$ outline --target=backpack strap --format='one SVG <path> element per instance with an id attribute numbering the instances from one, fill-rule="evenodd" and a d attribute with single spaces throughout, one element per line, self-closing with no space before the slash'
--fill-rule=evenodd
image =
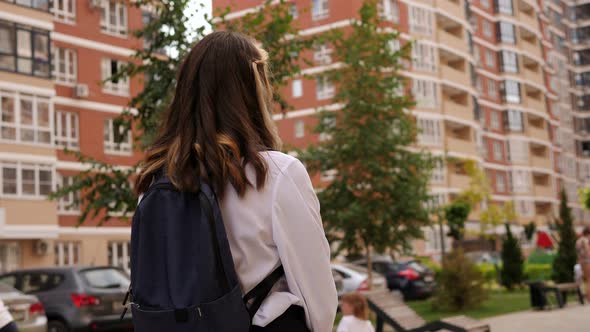
<path id="1" fill-rule="evenodd" d="M 252 319 L 260 307 L 265 298 L 267 297 L 274 286 L 280 279 L 284 274 L 284 269 L 282 265 L 278 266 L 274 271 L 263 280 L 244 296 L 244 301 L 247 305 L 251 300 L 252 302 L 247 308 L 251 319 Z"/>

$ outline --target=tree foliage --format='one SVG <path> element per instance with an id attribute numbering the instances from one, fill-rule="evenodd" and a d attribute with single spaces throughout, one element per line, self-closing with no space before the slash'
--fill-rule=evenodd
<path id="1" fill-rule="evenodd" d="M 338 250 L 346 249 L 350 253 L 382 252 L 409 248 L 411 240 L 421 236 L 421 227 L 430 221 L 426 204 L 428 200 L 428 184 L 434 160 L 428 153 L 407 148 L 415 142 L 416 130 L 413 118 L 407 110 L 414 105 L 408 96 L 396 92 L 403 88 L 403 79 L 398 73 L 402 59 L 406 59 L 410 49 L 408 44 L 397 51 L 389 45 L 399 37 L 398 33 L 379 29 L 381 22 L 378 14 L 376 1 L 365 1 L 359 12 L 359 19 L 353 22 L 349 32 L 333 32 L 329 39 L 333 47 L 333 59 L 342 64 L 340 68 L 322 74 L 332 82 L 337 82 L 337 92 L 332 102 L 343 106 L 336 112 L 323 111 L 319 113 L 319 123 L 315 131 L 330 137 L 300 153 L 311 173 L 334 171 L 334 178 L 318 195 L 322 205 L 322 215 L 328 235 L 339 244 Z"/>
<path id="2" fill-rule="evenodd" d="M 444 215 L 448 225 L 449 229 L 448 235 L 454 239 L 454 240 L 459 241 L 463 239 L 465 231 L 465 223 L 468 217 L 471 210 L 470 204 L 464 201 L 460 200 L 456 200 L 444 207 Z"/>
<path id="3" fill-rule="evenodd" d="M 532 241 L 534 234 L 535 236 L 536 229 L 536 225 L 534 221 L 532 221 L 530 222 L 524 226 L 524 231 L 527 241 Z"/>
<path id="4" fill-rule="evenodd" d="M 487 294 L 484 287 L 485 283 L 485 279 L 479 269 L 466 257 L 461 249 L 457 248 L 443 258 L 444 267 L 437 276 L 437 288 L 432 303 L 435 310 L 454 311 L 477 308 L 486 300 Z"/>
<path id="5" fill-rule="evenodd" d="M 132 79 L 139 77 L 143 82 L 144 88 L 130 100 L 129 107 L 115 121 L 115 126 L 122 130 L 133 127 L 137 133 L 134 148 L 141 151 L 150 145 L 157 133 L 162 116 L 169 106 L 176 83 L 176 75 L 181 62 L 192 47 L 206 32 L 206 26 L 191 27 L 189 23 L 192 16 L 199 13 L 188 11 L 190 0 L 142 0 L 131 3 L 136 6 L 151 9 L 152 19 L 139 30 L 133 32 L 134 37 L 148 40 L 146 49 L 137 49 L 130 62 L 107 80 L 116 81 L 125 77 Z M 277 94 L 285 79 L 299 72 L 299 61 L 296 55 L 307 46 L 307 42 L 301 42 L 285 2 L 281 0 L 277 5 L 267 1 L 257 12 L 232 20 L 226 20 L 224 14 L 218 21 L 206 16 L 213 27 L 242 31 L 250 35 L 271 51 L 269 53 L 274 75 L 275 98 L 284 110 L 288 107 L 287 103 Z M 103 223 L 108 221 L 113 214 L 130 215 L 135 209 L 137 198 L 133 193 L 130 181 L 137 172 L 141 165 L 137 164 L 130 167 L 120 167 L 111 165 L 77 152 L 76 156 L 79 161 L 88 165 L 88 169 L 78 174 L 74 180 L 74 184 L 59 189 L 51 196 L 54 200 L 74 192 L 81 192 L 80 201 L 73 203 L 81 206 L 82 212 L 79 222 L 83 223 L 90 218 L 97 218 Z"/>
<path id="6" fill-rule="evenodd" d="M 506 235 L 503 241 L 501 255 L 502 260 L 501 279 L 501 284 L 508 289 L 511 290 L 516 286 L 522 284 L 524 273 L 524 260 L 519 242 L 513 235 L 510 228 L 510 224 L 506 223 L 505 225 L 506 229 Z"/>
<path id="7" fill-rule="evenodd" d="M 556 224 L 559 235 L 559 242 L 557 254 L 553 262 L 553 266 L 552 279 L 556 282 L 560 283 L 573 282 L 574 280 L 573 268 L 577 262 L 577 254 L 575 246 L 576 238 L 576 234 L 573 225 L 573 219 L 571 209 L 567 204 L 568 200 L 565 190 L 562 189 L 559 213 L 559 219 Z"/>

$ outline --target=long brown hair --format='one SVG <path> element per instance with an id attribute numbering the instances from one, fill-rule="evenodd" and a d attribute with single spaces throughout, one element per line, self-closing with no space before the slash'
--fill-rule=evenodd
<path id="1" fill-rule="evenodd" d="M 368 304 L 366 298 L 361 294 L 357 292 L 353 292 L 346 294 L 342 297 L 342 302 L 348 303 L 353 309 L 353 315 L 358 318 L 362 320 L 368 320 Z"/>
<path id="2" fill-rule="evenodd" d="M 146 191 L 155 175 L 163 170 L 180 191 L 198 191 L 200 180 L 205 179 L 221 197 L 227 184 L 231 183 L 241 197 L 249 186 L 255 186 L 246 178 L 245 165 L 252 164 L 256 175 L 256 188 L 263 188 L 266 178 L 267 166 L 260 152 L 265 150 L 280 149 L 280 141 L 271 115 L 272 95 L 268 66 L 268 54 L 256 45 L 252 39 L 239 33 L 219 31 L 209 34 L 197 43 L 189 53 L 180 68 L 174 97 L 162 125 L 159 135 L 151 147 L 147 149 L 142 169 L 136 181 L 136 189 L 139 194 Z"/>

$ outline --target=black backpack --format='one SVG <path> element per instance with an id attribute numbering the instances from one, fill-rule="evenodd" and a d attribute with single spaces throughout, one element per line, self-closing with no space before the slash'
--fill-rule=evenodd
<path id="1" fill-rule="evenodd" d="M 252 318 L 271 289 L 284 273 L 281 265 L 245 296 L 242 295 L 220 211 L 214 193 L 206 183 L 202 183 L 198 192 L 179 192 L 166 177 L 161 176 L 145 193 L 134 214 L 131 237 L 131 267 L 130 304 L 135 332 L 197 332 L 201 331 L 234 332 L 249 331 Z"/>

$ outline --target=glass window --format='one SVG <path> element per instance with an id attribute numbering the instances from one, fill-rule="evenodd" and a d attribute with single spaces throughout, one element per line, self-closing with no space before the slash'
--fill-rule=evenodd
<path id="1" fill-rule="evenodd" d="M 492 24 L 487 20 L 482 18 L 482 23 L 483 35 L 487 38 L 491 38 L 493 37 L 493 33 Z"/>
<path id="2" fill-rule="evenodd" d="M 17 165 L 8 163 L 2 163 L 2 169 L 1 167 L 2 177 L 2 195 L 17 195 Z"/>
<path id="3" fill-rule="evenodd" d="M 417 103 L 416 107 L 423 108 L 432 108 L 436 107 L 437 101 L 437 83 L 432 81 L 419 79 L 414 79 L 413 81 L 412 92 L 413 96 Z"/>
<path id="4" fill-rule="evenodd" d="M 495 53 L 488 49 L 486 49 L 485 54 L 485 56 L 486 66 L 490 68 L 495 68 Z"/>
<path id="5" fill-rule="evenodd" d="M 123 268 L 127 273 L 130 269 L 129 255 L 130 253 L 130 241 L 121 241 L 119 242 L 110 242 L 108 249 L 108 257 L 110 265 L 116 267 Z"/>
<path id="6" fill-rule="evenodd" d="M 324 77 L 318 77 L 316 80 L 316 96 L 318 100 L 324 100 L 329 99 L 333 97 L 335 93 L 335 88 L 333 84 L 329 81 L 327 77 L 323 76 Z"/>
<path id="7" fill-rule="evenodd" d="M 314 47 L 314 62 L 319 65 L 327 65 L 331 63 L 332 63 L 332 49 L 326 44 L 315 44 Z"/>
<path id="8" fill-rule="evenodd" d="M 508 102 L 515 103 L 520 103 L 521 101 L 520 90 L 520 83 L 510 80 L 506 80 L 504 83 L 504 100 Z"/>
<path id="9" fill-rule="evenodd" d="M 69 149 L 79 149 L 79 125 L 78 114 L 74 112 L 56 111 L 55 114 L 55 143 L 57 146 Z"/>
<path id="10" fill-rule="evenodd" d="M 16 26 L 15 23 L 0 21 L 0 69 L 12 71 L 20 73 L 42 77 L 49 77 L 50 74 L 49 69 L 50 60 L 49 53 L 49 32 L 20 25 Z"/>
<path id="11" fill-rule="evenodd" d="M 292 94 L 293 98 L 298 98 L 302 96 L 303 94 L 303 90 L 302 81 L 301 79 L 297 79 L 292 81 Z"/>
<path id="12" fill-rule="evenodd" d="M 54 77 L 56 81 L 61 84 L 69 84 L 67 85 L 75 84 L 77 79 L 77 57 L 76 50 L 57 47 L 53 47 L 52 52 L 53 52 L 52 71 Z"/>
<path id="13" fill-rule="evenodd" d="M 446 176 L 446 171 L 444 163 L 442 160 L 436 160 L 432 171 L 431 178 L 431 182 L 437 184 L 444 183 Z"/>
<path id="14" fill-rule="evenodd" d="M 303 120 L 297 120 L 295 123 L 295 136 L 296 138 L 300 138 L 304 137 L 305 133 L 305 124 Z"/>
<path id="15" fill-rule="evenodd" d="M 423 145 L 440 146 L 442 143 L 442 135 L 441 124 L 440 120 L 436 119 L 432 119 L 418 118 L 418 131 L 419 129 L 418 138 L 418 142 Z"/>
<path id="16" fill-rule="evenodd" d="M 518 56 L 515 52 L 503 50 L 500 53 L 501 69 L 503 72 L 518 73 Z"/>
<path id="17" fill-rule="evenodd" d="M 313 0 L 312 3 L 312 18 L 313 20 L 317 20 L 324 19 L 328 17 L 330 12 L 329 0 Z"/>
<path id="18" fill-rule="evenodd" d="M 500 120 L 500 113 L 496 111 L 491 111 L 490 116 L 491 128 L 495 130 L 499 130 L 501 128 L 500 125 L 501 121 Z"/>
<path id="19" fill-rule="evenodd" d="M 289 13 L 294 19 L 297 18 L 298 18 L 298 8 L 296 3 L 291 3 L 290 7 L 289 8 Z"/>
<path id="20" fill-rule="evenodd" d="M 59 241 L 54 243 L 54 254 L 55 260 L 54 262 L 55 266 L 74 266 L 80 264 L 80 251 L 81 245 L 79 242 L 67 241 Z"/>
<path id="21" fill-rule="evenodd" d="M 132 139 L 131 134 L 129 129 L 124 128 L 124 126 L 116 126 L 113 119 L 108 119 L 104 121 L 104 152 L 111 154 L 119 154 L 130 155 L 132 152 Z"/>
<path id="22" fill-rule="evenodd" d="M 507 113 L 507 128 L 509 131 L 522 132 L 524 129 L 522 112 L 514 110 L 508 110 Z"/>
<path id="23" fill-rule="evenodd" d="M 74 214 L 78 214 L 80 210 L 79 211 L 79 206 L 80 196 L 79 192 L 69 192 L 68 195 L 61 197 L 58 203 L 58 209 L 60 213 Z M 74 183 L 74 176 L 66 176 L 58 175 L 58 184 L 60 187 L 65 186 L 72 186 Z"/>
<path id="24" fill-rule="evenodd" d="M 24 6 L 33 8 L 45 11 L 49 11 L 49 0 L 3 0 L 3 1 L 15 3 L 21 6 Z"/>
<path id="25" fill-rule="evenodd" d="M 435 49 L 432 45 L 417 41 L 412 48 L 412 58 L 413 68 L 416 70 L 427 71 L 432 72 L 436 71 L 437 66 L 437 62 L 436 58 Z"/>
<path id="26" fill-rule="evenodd" d="M 517 163 L 527 163 L 529 159 L 529 145 L 527 141 L 519 140 L 512 140 L 508 142 L 508 146 L 509 156 L 510 161 Z"/>
<path id="27" fill-rule="evenodd" d="M 503 147 L 501 142 L 495 141 L 493 143 L 493 156 L 494 160 L 498 161 L 502 161 L 503 159 Z"/>
<path id="28" fill-rule="evenodd" d="M 56 20 L 61 22 L 70 23 L 75 23 L 76 19 L 76 11 L 75 7 L 76 1 L 74 0 L 53 0 L 53 4 L 52 11 Z"/>
<path id="29" fill-rule="evenodd" d="M 395 0 L 382 0 L 380 3 L 380 11 L 382 19 L 396 23 L 399 23 L 399 5 L 397 1 Z"/>
<path id="30" fill-rule="evenodd" d="M 480 0 L 480 4 L 483 8 L 488 9 L 490 8 L 490 4 L 489 0 Z"/>
<path id="31" fill-rule="evenodd" d="M 409 14 L 409 18 L 410 32 L 417 34 L 427 35 L 429 36 L 433 34 L 433 16 L 431 11 L 424 8 L 408 5 Z"/>
<path id="32" fill-rule="evenodd" d="M 102 79 L 104 82 L 103 91 L 108 93 L 126 96 L 129 95 L 129 77 L 127 76 L 118 79 L 113 81 L 109 79 L 115 75 L 125 66 L 124 62 L 112 59 L 104 58 L 102 60 Z"/>
<path id="33" fill-rule="evenodd" d="M 15 55 L 16 43 L 16 31 L 14 25 L 4 21 L 0 21 L 0 69 L 11 71 L 16 71 Z"/>
<path id="34" fill-rule="evenodd" d="M 492 79 L 488 79 L 487 81 L 488 95 L 489 97 L 494 99 L 498 97 L 498 94 L 496 82 Z"/>
<path id="35" fill-rule="evenodd" d="M 504 43 L 508 43 L 515 44 L 516 42 L 515 29 L 514 24 L 502 21 L 498 23 L 498 28 L 499 34 L 498 38 L 500 42 Z"/>
<path id="36" fill-rule="evenodd" d="M 506 178 L 504 174 L 499 172 L 496 172 L 496 188 L 498 192 L 506 192 Z"/>
<path id="37" fill-rule="evenodd" d="M 114 0 L 101 0 L 101 20 L 100 18 L 101 31 L 105 33 L 121 36 L 126 36 L 128 28 L 127 25 L 127 6 L 125 2 L 118 1 Z"/>
<path id="38" fill-rule="evenodd" d="M 496 11 L 503 14 L 512 15 L 513 13 L 513 9 L 512 0 L 496 0 Z"/>
<path id="39" fill-rule="evenodd" d="M 0 140 L 32 143 L 51 144 L 51 107 L 49 98 L 32 95 L 23 94 L 2 90 L 0 90 L 0 110 L 2 115 L 0 119 Z M 16 118 L 20 118 L 19 122 Z"/>

